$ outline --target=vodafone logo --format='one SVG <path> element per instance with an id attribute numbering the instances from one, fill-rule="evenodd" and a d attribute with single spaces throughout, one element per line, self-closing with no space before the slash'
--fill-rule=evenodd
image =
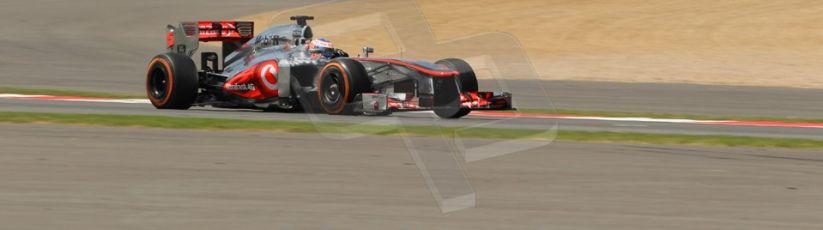
<path id="1" fill-rule="evenodd" d="M 264 84 L 266 88 L 270 89 L 271 90 L 276 90 L 277 88 L 276 84 L 277 82 L 277 75 L 279 71 L 279 67 L 275 64 L 265 64 L 261 69 L 259 73 L 259 76 Z"/>

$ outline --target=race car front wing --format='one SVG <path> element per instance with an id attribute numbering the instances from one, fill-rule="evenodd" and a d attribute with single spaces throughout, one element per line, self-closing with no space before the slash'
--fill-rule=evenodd
<path id="1" fill-rule="evenodd" d="M 411 94 L 401 93 L 384 94 L 380 93 L 365 93 L 361 94 L 362 102 L 362 112 L 369 114 L 382 114 L 400 111 L 407 111 L 430 110 L 434 108 L 430 98 L 424 97 L 415 97 Z M 503 92 L 465 92 L 460 95 L 460 107 L 474 110 L 512 110 L 512 97 L 511 93 Z"/>

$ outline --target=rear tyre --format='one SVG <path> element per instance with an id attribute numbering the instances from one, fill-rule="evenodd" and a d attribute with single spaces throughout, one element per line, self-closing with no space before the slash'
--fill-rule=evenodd
<path id="1" fill-rule="evenodd" d="M 190 108 L 197 98 L 198 88 L 198 79 L 196 66 L 190 57 L 175 53 L 167 53 L 156 56 L 150 61 L 146 77 L 146 85 L 147 95 L 152 104 L 158 109 L 173 109 L 184 110 Z"/>
<path id="2" fill-rule="evenodd" d="M 478 91 L 478 84 L 476 76 L 473 70 L 469 64 L 461 59 L 451 58 L 437 61 L 436 64 L 445 66 L 452 70 L 459 72 L 459 76 L 452 78 L 435 78 L 434 113 L 442 118 L 449 119 L 456 119 L 468 115 L 472 110 L 468 108 L 462 108 L 460 96 L 462 92 L 474 92 Z"/>
<path id="3" fill-rule="evenodd" d="M 317 98 L 322 109 L 329 114 L 354 114 L 354 105 L 352 103 L 359 94 L 371 91 L 371 82 L 363 65 L 357 61 L 347 58 L 337 58 L 324 66 L 320 72 L 320 76 L 317 83 Z"/>

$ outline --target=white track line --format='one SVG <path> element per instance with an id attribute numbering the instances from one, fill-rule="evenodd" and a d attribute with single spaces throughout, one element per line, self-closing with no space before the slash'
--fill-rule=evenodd
<path id="1" fill-rule="evenodd" d="M 133 104 L 148 104 L 151 102 L 147 99 L 118 99 L 96 98 L 87 97 L 67 96 L 36 95 L 10 94 L 0 94 L 0 98 L 25 99 L 41 100 L 54 101 L 63 101 L 86 102 L 116 103 Z"/>
<path id="2" fill-rule="evenodd" d="M 667 123 L 693 124 L 712 125 L 743 126 L 778 127 L 811 128 L 823 128 L 823 123 L 811 122 L 802 123 L 792 122 L 770 121 L 761 121 L 705 120 L 683 119 L 650 118 L 642 117 L 607 117 L 585 116 L 576 116 L 557 114 L 526 114 L 486 111 L 478 111 L 472 114 L 473 116 L 486 117 L 515 118 L 559 119 L 580 120 L 614 121 L 623 122 Z M 34 95 L 13 94 L 0 94 L 0 98 L 52 101 L 87 102 L 134 104 L 150 104 L 150 101 L 146 99 L 114 99 L 83 97 L 69 96 Z M 432 113 L 432 111 L 415 111 L 414 113 Z"/>

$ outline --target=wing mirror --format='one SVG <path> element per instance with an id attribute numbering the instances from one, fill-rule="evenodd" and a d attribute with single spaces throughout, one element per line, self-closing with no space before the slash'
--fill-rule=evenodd
<path id="1" fill-rule="evenodd" d="M 374 53 L 374 48 L 370 47 L 363 47 L 362 50 L 363 56 L 366 58 L 370 57 L 369 56 L 369 54 Z"/>

